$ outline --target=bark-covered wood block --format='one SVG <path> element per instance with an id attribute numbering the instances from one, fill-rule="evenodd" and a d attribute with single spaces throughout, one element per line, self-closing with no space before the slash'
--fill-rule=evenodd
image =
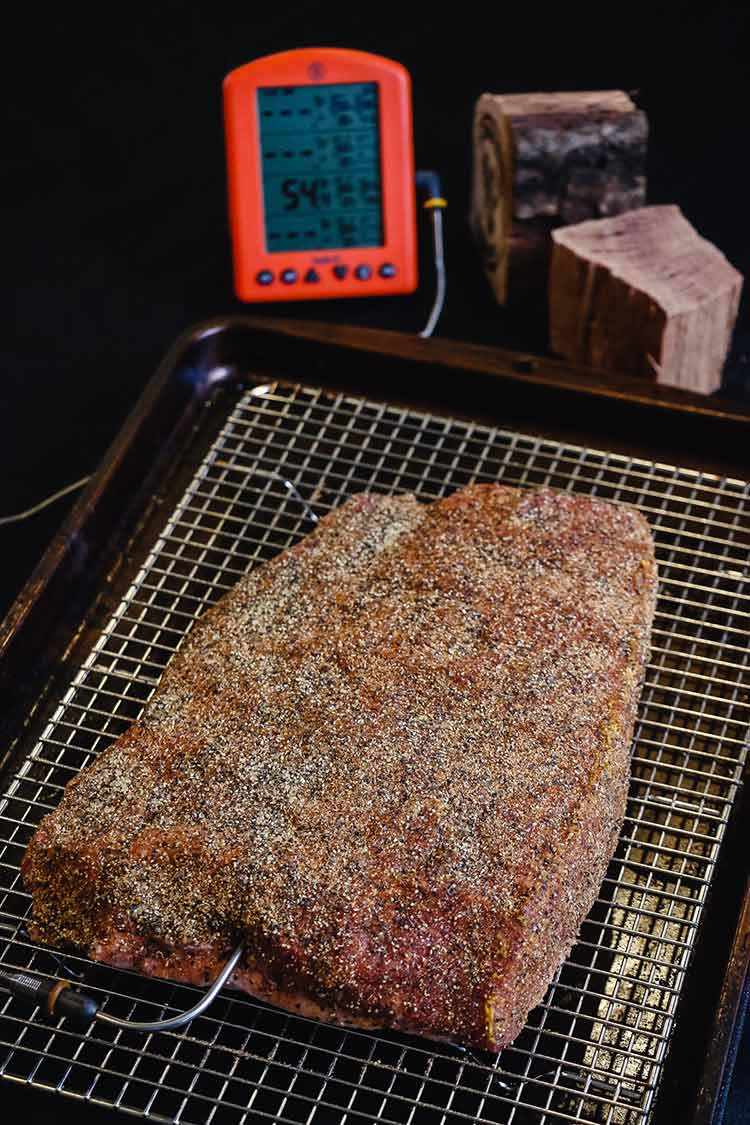
<path id="1" fill-rule="evenodd" d="M 642 208 L 614 217 L 559 228 L 552 233 L 553 247 L 549 283 L 550 345 L 555 352 L 577 362 L 619 372 L 648 376 L 658 382 L 708 394 L 718 389 L 737 314 L 743 277 L 714 245 L 700 236 L 676 205 L 659 205 Z"/>
<path id="2" fill-rule="evenodd" d="M 648 126 L 646 117 L 621 90 L 558 93 L 483 94 L 475 105 L 473 131 L 473 179 L 470 225 L 496 299 L 503 305 L 509 297 L 545 290 L 550 250 L 550 231 L 556 226 L 615 214 L 644 205 L 646 188 L 645 168 Z"/>

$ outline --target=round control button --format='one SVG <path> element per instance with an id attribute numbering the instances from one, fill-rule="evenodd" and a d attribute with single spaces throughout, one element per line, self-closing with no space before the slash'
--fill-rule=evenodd
<path id="1" fill-rule="evenodd" d="M 296 270 L 289 268 L 281 272 L 281 279 L 284 284 L 292 284 L 296 282 L 298 278 L 298 275 Z"/>
<path id="2" fill-rule="evenodd" d="M 355 275 L 358 280 L 366 280 L 370 278 L 372 274 L 372 268 L 366 264 L 361 264 L 355 268 Z"/>
<path id="3" fill-rule="evenodd" d="M 393 278 L 396 274 L 396 267 L 391 263 L 383 263 L 379 269 L 379 275 L 383 278 Z"/>
<path id="4" fill-rule="evenodd" d="M 343 280 L 347 276 L 348 272 L 348 267 L 344 265 L 336 265 L 333 269 L 334 276 L 339 280 Z"/>
<path id="5" fill-rule="evenodd" d="M 272 283 L 274 279 L 273 273 L 269 270 L 261 270 L 256 275 L 255 281 L 261 285 L 266 286 Z"/>

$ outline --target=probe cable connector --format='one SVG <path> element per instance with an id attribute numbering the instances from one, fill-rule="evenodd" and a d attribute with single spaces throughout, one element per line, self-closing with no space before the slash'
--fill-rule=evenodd
<path id="1" fill-rule="evenodd" d="M 34 1003 L 50 1018 L 68 1017 L 80 1025 L 87 1026 L 96 1020 L 127 1030 L 142 1032 L 153 1032 L 174 1030 L 183 1026 L 206 1010 L 232 975 L 243 953 L 244 945 L 240 944 L 235 948 L 211 985 L 195 1005 L 186 1011 L 164 1019 L 152 1021 L 137 1021 L 121 1019 L 101 1010 L 96 999 L 87 993 L 73 989 L 69 981 L 37 977 L 22 971 L 12 972 L 0 971 L 0 987 L 15 997 Z"/>
<path id="2" fill-rule="evenodd" d="M 22 971 L 14 972 L 1 971 L 0 976 L 0 987 L 16 998 L 32 1002 L 40 1007 L 47 1016 L 72 1018 L 77 1023 L 87 1025 L 98 1015 L 98 1004 L 93 997 L 73 989 L 67 980 L 40 978 Z"/>

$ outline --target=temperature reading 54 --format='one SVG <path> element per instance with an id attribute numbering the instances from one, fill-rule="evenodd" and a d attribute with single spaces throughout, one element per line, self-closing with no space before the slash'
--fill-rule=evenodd
<path id="1" fill-rule="evenodd" d="M 284 210 L 295 210 L 301 206 L 316 209 L 320 207 L 331 207 L 334 191 L 339 205 L 344 209 L 354 207 L 359 202 L 367 206 L 378 206 L 380 201 L 378 185 L 371 181 L 361 179 L 355 183 L 351 179 L 339 178 L 333 180 L 321 178 L 310 181 L 289 178 L 282 183 L 282 193 L 286 201 Z"/>
<path id="2" fill-rule="evenodd" d="M 331 203 L 330 182 L 325 179 L 308 181 L 292 178 L 284 181 L 282 185 L 282 193 L 286 201 L 284 210 L 296 210 L 300 205 L 300 200 L 305 201 L 314 209 L 321 205 L 329 207 Z"/>

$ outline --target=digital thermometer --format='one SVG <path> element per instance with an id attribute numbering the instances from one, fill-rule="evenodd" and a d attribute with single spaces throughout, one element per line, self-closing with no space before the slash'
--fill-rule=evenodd
<path id="1" fill-rule="evenodd" d="M 231 71 L 223 81 L 230 216 L 236 293 L 244 301 L 269 301 L 411 293 L 417 286 L 416 214 L 410 76 L 401 64 L 369 53 L 331 48 L 305 48 L 263 57 Z"/>

